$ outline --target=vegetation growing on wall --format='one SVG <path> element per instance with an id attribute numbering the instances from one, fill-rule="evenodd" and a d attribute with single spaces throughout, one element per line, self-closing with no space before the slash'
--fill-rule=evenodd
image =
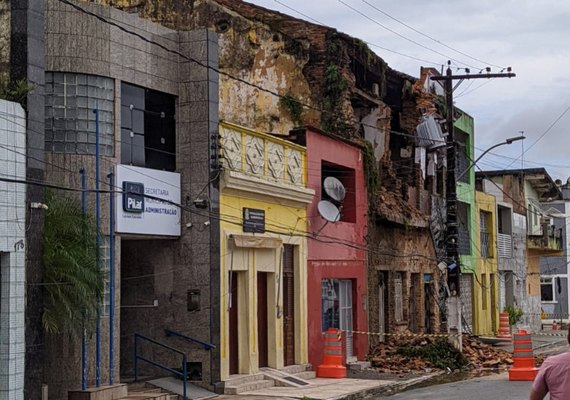
<path id="1" fill-rule="evenodd" d="M 348 84 L 345 78 L 343 77 L 339 66 L 331 63 L 328 66 L 325 72 L 325 84 L 323 102 L 323 111 L 321 120 L 322 126 L 324 130 L 348 138 L 355 128 L 347 120 L 342 109 L 342 101 L 344 93 L 347 88 Z"/>
<path id="2" fill-rule="evenodd" d="M 286 95 L 280 98 L 279 102 L 281 106 L 287 109 L 294 124 L 298 127 L 303 125 L 303 121 L 302 116 L 303 108 L 302 104 L 295 96 L 288 92 Z"/>
<path id="3" fill-rule="evenodd" d="M 98 269 L 97 260 L 96 231 L 92 218 L 83 214 L 78 201 L 74 199 L 52 191 L 46 191 L 45 202 L 48 207 L 46 211 L 43 236 L 44 290 L 44 307 L 42 317 L 43 329 L 48 333 L 56 334 L 65 332 L 79 336 L 84 328 L 90 331 L 96 318 L 98 306 L 103 294 L 103 273 Z"/>
<path id="4" fill-rule="evenodd" d="M 377 193 L 379 186 L 379 179 L 378 164 L 374 154 L 374 149 L 371 143 L 366 140 L 361 141 L 364 146 L 363 153 L 363 162 L 368 198 L 369 212 L 372 212 L 376 209 Z"/>

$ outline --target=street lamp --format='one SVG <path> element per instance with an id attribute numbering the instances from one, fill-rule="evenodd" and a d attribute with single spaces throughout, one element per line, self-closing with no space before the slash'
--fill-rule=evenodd
<path id="1" fill-rule="evenodd" d="M 509 145 L 516 141 L 524 140 L 526 136 L 515 136 L 517 137 L 508 138 L 504 141 L 496 144 L 492 146 L 487 149 L 460 174 L 456 179 L 457 181 L 459 180 L 468 173 L 470 169 L 474 167 L 480 159 L 490 151 L 500 146 L 505 145 Z"/>

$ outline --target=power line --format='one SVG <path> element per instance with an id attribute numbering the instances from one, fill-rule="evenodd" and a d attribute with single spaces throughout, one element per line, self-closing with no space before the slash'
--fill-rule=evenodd
<path id="1" fill-rule="evenodd" d="M 392 29 L 386 26 L 354 7 L 342 0 L 337 0 L 337 1 L 358 14 L 377 25 L 390 32 L 407 41 L 446 58 L 475 69 L 480 69 L 480 68 L 461 61 L 447 55 L 407 37 Z"/>
<path id="2" fill-rule="evenodd" d="M 469 58 L 480 63 L 493 66 L 499 68 L 505 68 L 498 65 L 493 64 L 471 56 L 470 55 L 452 47 L 413 27 L 399 19 L 396 18 L 372 4 L 366 0 L 361 0 L 362 2 L 391 19 L 395 21 L 417 33 L 435 42 L 451 50 Z"/>
<path id="3" fill-rule="evenodd" d="M 193 62 L 199 66 L 213 71 L 232 80 L 251 87 L 281 99 L 289 97 L 280 94 L 275 91 L 251 82 L 245 79 L 231 74 L 218 68 L 200 61 L 176 50 L 171 49 L 160 43 L 147 38 L 142 35 L 106 18 L 95 13 L 87 10 L 69 0 L 58 0 L 58 1 L 71 7 L 80 12 L 95 18 L 104 23 L 117 28 L 124 32 L 134 36 L 145 42 L 156 46 L 169 53 L 174 54 L 185 60 Z M 316 111 L 323 114 L 332 116 L 336 118 L 338 117 L 337 113 L 323 109 L 301 101 L 296 102 L 304 108 Z M 355 119 L 342 118 L 341 122 L 343 122 L 348 125 L 357 125 L 369 127 L 375 129 L 379 128 L 373 125 L 367 124 Z"/>
<path id="4" fill-rule="evenodd" d="M 521 159 L 521 157 L 525 154 L 532 148 L 543 138 L 548 134 L 551 130 L 563 117 L 569 110 L 570 112 L 570 104 L 550 125 L 532 144 L 521 153 L 521 155 L 514 160 L 509 164 L 509 167 L 515 162 Z"/>
<path id="5" fill-rule="evenodd" d="M 364 41 L 367 45 L 382 49 L 382 50 L 386 51 L 408 58 L 425 63 L 435 66 L 440 66 L 443 64 L 423 59 L 410 55 L 391 49 L 384 47 L 374 43 L 368 41 Z M 323 23 L 308 15 L 282 2 L 278 0 L 273 0 L 273 1 L 290 10 L 316 23 L 320 25 L 327 26 L 327 24 Z"/>

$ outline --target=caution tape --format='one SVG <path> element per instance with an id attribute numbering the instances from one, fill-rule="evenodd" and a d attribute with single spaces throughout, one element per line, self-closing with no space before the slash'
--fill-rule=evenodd
<path id="1" fill-rule="evenodd" d="M 560 337 L 565 338 L 568 336 L 567 333 L 546 333 L 541 332 L 537 333 L 534 333 L 531 335 L 536 336 L 543 336 Z"/>
<path id="2" fill-rule="evenodd" d="M 418 333 L 384 333 L 378 332 L 356 331 L 342 331 L 347 333 L 358 334 L 370 336 L 386 336 L 398 338 L 398 337 L 409 338 L 418 338 L 422 337 L 441 338 L 456 337 L 465 335 L 470 336 L 477 337 L 477 335 L 473 335 L 465 333 L 440 333 L 436 334 Z M 561 337 L 566 338 L 568 334 L 564 332 L 556 333 L 538 332 L 530 334 L 533 336 L 540 336 Z"/>
<path id="3" fill-rule="evenodd" d="M 436 337 L 434 338 L 440 337 L 445 338 L 450 337 L 463 336 L 459 333 L 441 333 L 437 334 L 417 333 L 385 333 L 377 332 L 355 331 L 343 331 L 345 332 L 355 334 L 359 334 L 371 336 L 379 336 L 402 337 L 407 337 L 411 338 L 418 337 Z"/>

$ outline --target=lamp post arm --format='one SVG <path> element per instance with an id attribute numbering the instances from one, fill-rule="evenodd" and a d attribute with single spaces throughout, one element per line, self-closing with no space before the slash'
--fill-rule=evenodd
<path id="1" fill-rule="evenodd" d="M 494 145 L 485 150 L 482 154 L 465 169 L 456 179 L 458 181 L 463 177 L 476 165 L 478 161 L 490 151 L 502 145 L 511 144 L 505 141 Z"/>

